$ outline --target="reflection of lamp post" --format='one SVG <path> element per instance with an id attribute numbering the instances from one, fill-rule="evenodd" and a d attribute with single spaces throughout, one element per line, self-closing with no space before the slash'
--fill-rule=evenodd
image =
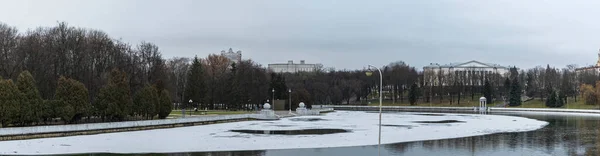
<path id="1" fill-rule="evenodd" d="M 380 75 L 380 79 L 379 94 L 379 99 L 380 103 L 379 108 L 379 129 L 378 150 L 378 154 L 380 155 L 381 137 L 381 129 L 382 111 L 382 73 L 380 69 L 374 66 L 370 65 L 368 65 L 369 69 L 366 73 L 367 76 L 371 76 L 372 75 L 371 68 L 372 67 L 378 70 L 378 71 Z"/>
<path id="2" fill-rule="evenodd" d="M 289 105 L 289 112 L 291 115 L 291 89 L 288 90 L 289 94 L 288 97 L 289 95 L 289 101 L 288 99 Z"/>
<path id="3" fill-rule="evenodd" d="M 273 111 L 275 111 L 275 103 L 274 94 L 275 90 L 273 87 L 272 92 L 272 101 Z"/>

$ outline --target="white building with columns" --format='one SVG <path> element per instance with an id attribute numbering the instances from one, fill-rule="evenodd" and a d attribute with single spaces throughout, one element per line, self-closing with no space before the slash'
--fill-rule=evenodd
<path id="1" fill-rule="evenodd" d="M 424 80 L 427 84 L 425 85 L 439 86 L 440 84 L 444 86 L 449 85 L 449 79 L 456 78 L 460 77 L 462 82 L 466 85 L 474 85 L 476 86 L 483 85 L 483 80 L 493 75 L 507 76 L 509 72 L 509 68 L 501 65 L 481 62 L 473 60 L 468 62 L 445 64 L 447 65 L 442 65 L 435 63 L 431 63 L 430 65 L 423 67 Z M 445 76 L 440 76 L 440 74 L 443 75 Z M 446 80 L 439 80 L 444 79 Z"/>
<path id="2" fill-rule="evenodd" d="M 304 60 L 300 60 L 300 63 L 295 63 L 291 60 L 287 62 L 289 63 L 282 63 L 268 64 L 268 69 L 273 72 L 278 73 L 288 73 L 307 72 L 313 72 L 317 70 L 323 66 L 320 64 L 306 64 Z"/>

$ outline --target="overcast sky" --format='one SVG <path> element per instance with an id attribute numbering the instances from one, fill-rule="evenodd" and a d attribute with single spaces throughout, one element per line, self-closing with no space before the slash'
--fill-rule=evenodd
<path id="1" fill-rule="evenodd" d="M 145 40 L 158 45 L 165 58 L 203 56 L 230 48 L 243 51 L 243 59 L 249 58 L 265 66 L 269 63 L 284 63 L 288 60 L 304 60 L 308 63 L 322 63 L 326 67 L 334 67 L 338 69 L 361 69 L 367 64 L 381 66 L 396 61 L 404 61 L 419 68 L 432 62 L 443 64 L 473 60 L 504 65 L 514 65 L 525 68 L 548 64 L 563 68 L 566 64 L 590 65 L 595 63 L 600 45 L 600 1 L 587 1 L 497 0 L 392 0 L 386 1 L 342 0 L 335 1 L 321 0 L 116 0 L 39 0 L 35 1 L 21 0 L 0 0 L 0 22 L 19 28 L 22 32 L 41 26 L 55 26 L 59 20 L 74 26 L 103 30 L 113 37 L 135 44 Z"/>

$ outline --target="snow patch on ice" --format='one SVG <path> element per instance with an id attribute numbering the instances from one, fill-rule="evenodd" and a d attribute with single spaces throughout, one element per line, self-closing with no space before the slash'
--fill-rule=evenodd
<path id="1" fill-rule="evenodd" d="M 250 121 L 154 130 L 114 133 L 93 135 L 0 142 L 0 154 L 12 155 L 65 154 L 90 153 L 164 153 L 218 151 L 259 150 L 272 149 L 313 148 L 357 146 L 376 145 L 378 140 L 378 114 L 354 111 L 338 111 L 320 116 L 313 116 L 286 118 L 276 121 Z M 384 113 L 382 119 L 382 143 L 387 144 L 403 142 L 456 138 L 506 132 L 519 132 L 535 130 L 544 127 L 548 122 L 519 117 L 494 115 L 456 114 L 441 114 L 437 115 L 412 113 Z M 335 129 L 346 129 L 352 132 L 320 135 L 285 135 L 251 134 L 230 132 L 234 129 L 269 130 Z M 456 123 L 415 123 L 419 121 L 443 121 L 445 120 L 465 121 Z"/>

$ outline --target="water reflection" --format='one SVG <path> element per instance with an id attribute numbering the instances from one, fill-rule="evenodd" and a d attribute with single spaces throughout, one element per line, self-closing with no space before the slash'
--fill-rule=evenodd
<path id="1" fill-rule="evenodd" d="M 514 133 L 503 133 L 490 135 L 451 139 L 403 143 L 384 145 L 382 151 L 382 155 L 483 155 L 490 156 L 525 155 L 529 156 L 550 155 L 600 155 L 600 115 L 555 115 L 536 113 L 500 113 L 504 115 L 521 116 L 550 122 L 548 126 L 535 131 Z M 308 149 L 273 150 L 259 151 L 217 152 L 188 153 L 170 154 L 134 154 L 137 155 L 169 155 L 178 156 L 180 155 L 209 156 L 277 156 L 281 155 L 288 156 L 299 156 L 303 155 L 318 156 L 341 155 L 373 155 L 377 153 L 377 146 L 362 146 L 358 147 L 351 147 Z M 105 154 L 91 154 L 94 155 L 107 155 Z"/>

